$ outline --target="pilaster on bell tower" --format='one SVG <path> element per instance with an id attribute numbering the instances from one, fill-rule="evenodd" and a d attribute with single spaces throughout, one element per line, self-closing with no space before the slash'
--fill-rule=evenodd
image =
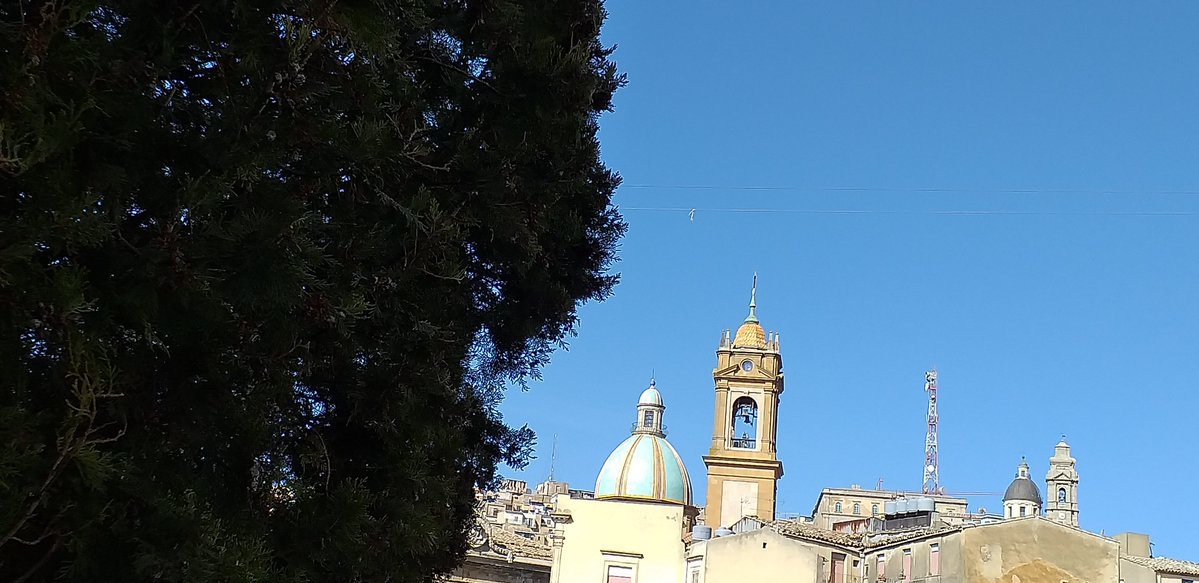
<path id="1" fill-rule="evenodd" d="M 755 273 L 749 314 L 734 336 L 727 330 L 722 334 L 717 353 L 717 365 L 713 372 L 715 387 L 714 430 L 709 454 L 703 458 L 708 472 L 707 502 L 705 512 L 707 524 L 716 528 L 729 526 L 744 516 L 755 516 L 764 520 L 775 520 L 777 481 L 783 474 L 782 464 L 777 458 L 777 419 L 779 402 L 784 386 L 778 334 L 766 334 L 756 315 L 756 277 Z"/>

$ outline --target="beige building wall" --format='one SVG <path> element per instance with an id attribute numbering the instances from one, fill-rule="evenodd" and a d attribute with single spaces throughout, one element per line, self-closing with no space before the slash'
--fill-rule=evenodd
<path id="1" fill-rule="evenodd" d="M 684 557 L 685 550 L 682 538 L 687 519 L 687 509 L 681 505 L 638 501 L 567 499 L 559 498 L 558 516 L 569 517 L 559 521 L 555 535 L 558 539 L 550 579 L 551 583 L 603 583 L 609 566 L 627 567 L 633 570 L 633 583 L 683 583 Z"/>
<path id="2" fill-rule="evenodd" d="M 1151 547 L 1149 535 L 1140 533 L 1124 532 L 1111 537 L 1120 545 L 1120 552 L 1122 556 L 1129 555 L 1139 557 L 1151 557 Z"/>
<path id="3" fill-rule="evenodd" d="M 1120 569 L 1120 580 L 1126 583 L 1157 583 L 1157 574 L 1153 569 L 1122 558 L 1119 563 Z"/>
<path id="4" fill-rule="evenodd" d="M 1160 583 L 1181 583 L 1185 580 L 1193 581 L 1195 579 L 1191 576 L 1185 577 L 1178 575 L 1166 573 L 1160 573 L 1158 579 Z"/>
<path id="5" fill-rule="evenodd" d="M 821 558 L 810 546 L 767 529 L 713 539 L 702 544 L 702 568 L 692 569 L 687 583 L 830 583 L 828 578 L 819 578 Z M 697 564 L 693 557 L 691 565 Z"/>
<path id="6" fill-rule="evenodd" d="M 905 581 L 918 582 L 922 581 L 950 583 L 964 581 L 961 555 L 961 539 L 959 531 L 952 531 L 943 535 L 926 537 L 873 548 L 865 551 L 865 581 L 879 581 L 880 556 L 882 560 L 882 574 L 887 581 L 897 581 L 902 573 Z M 905 552 L 911 552 L 911 572 L 903 573 Z M 937 550 L 937 569 L 933 564 L 933 548 Z"/>
<path id="7" fill-rule="evenodd" d="M 966 581 L 970 583 L 1118 583 L 1120 579 L 1119 556 L 1119 545 L 1114 541 L 1076 529 L 1037 518 L 1011 520 L 984 526 L 964 529 L 960 534 L 963 569 Z"/>

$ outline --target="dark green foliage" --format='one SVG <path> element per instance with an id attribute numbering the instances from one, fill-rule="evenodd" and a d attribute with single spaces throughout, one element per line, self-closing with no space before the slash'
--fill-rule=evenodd
<path id="1" fill-rule="evenodd" d="M 596 120 L 622 81 L 597 38 L 605 15 L 600 0 L 457 1 L 409 0 L 0 1 L 0 581 L 421 581 L 452 568 L 464 550 L 474 487 L 495 480 L 497 464 L 527 461 L 533 436 L 504 425 L 494 407 L 505 386 L 528 379 L 572 329 L 579 302 L 604 297 L 615 283 L 608 270 L 625 225 L 609 202 L 619 179 L 599 162 Z"/>

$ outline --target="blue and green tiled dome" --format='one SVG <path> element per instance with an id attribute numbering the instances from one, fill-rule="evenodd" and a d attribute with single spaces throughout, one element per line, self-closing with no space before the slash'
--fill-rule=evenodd
<path id="1" fill-rule="evenodd" d="M 646 500 L 691 505 L 692 499 L 690 479 L 682 459 L 674 448 L 666 439 L 662 427 L 662 413 L 665 408 L 653 382 L 643 395 L 638 405 L 637 423 L 631 436 L 622 442 L 608 457 L 600 471 L 595 488 L 596 498 Z"/>

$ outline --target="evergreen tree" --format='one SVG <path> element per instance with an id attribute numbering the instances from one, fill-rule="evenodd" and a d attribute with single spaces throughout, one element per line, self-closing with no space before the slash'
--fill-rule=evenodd
<path id="1" fill-rule="evenodd" d="M 579 302 L 606 297 L 616 280 L 608 271 L 625 224 L 610 203 L 619 178 L 598 160 L 597 119 L 623 81 L 598 38 L 605 15 L 601 0 L 81 0 L 11 0 L 0 5 L 0 581 L 425 581 L 460 561 L 473 511 L 473 487 L 493 483 L 500 462 L 519 466 L 531 456 L 532 432 L 504 425 L 495 407 L 505 387 L 533 376 L 572 331 Z"/>

